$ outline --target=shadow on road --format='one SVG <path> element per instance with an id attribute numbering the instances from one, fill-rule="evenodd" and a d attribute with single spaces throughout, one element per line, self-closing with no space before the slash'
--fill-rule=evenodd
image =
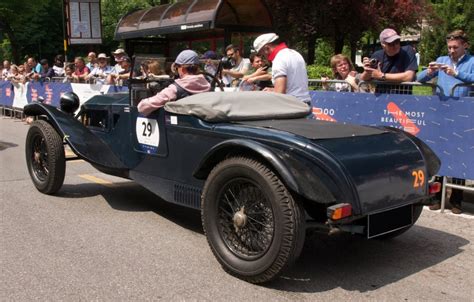
<path id="1" fill-rule="evenodd" d="M 330 236 L 311 230 L 307 231 L 305 245 L 300 257 L 291 269 L 286 272 L 278 279 L 264 286 L 277 290 L 295 292 L 323 292 L 338 288 L 350 291 L 368 292 L 398 281 L 435 265 L 462 252 L 462 248 L 470 242 L 461 237 L 438 230 L 415 225 L 407 232 L 393 240 L 370 240 L 344 233 L 337 234 Z M 194 232 L 203 234 L 199 211 L 166 202 L 144 188 L 132 182 L 124 182 L 111 188 L 96 184 L 64 185 L 58 195 L 63 197 L 78 198 L 98 195 L 102 195 L 109 205 L 114 209 L 122 211 L 151 211 L 180 226 Z"/>
<path id="2" fill-rule="evenodd" d="M 269 284 L 270 288 L 287 291 L 302 292 L 321 292 L 339 288 L 350 291 L 367 292 L 398 281 L 435 265 L 462 252 L 461 248 L 469 244 L 469 241 L 461 237 L 438 230 L 415 225 L 406 233 L 392 240 L 369 240 L 343 233 L 331 236 L 308 232 L 306 239 L 305 246 L 300 257 L 293 267 L 280 278 Z"/>
<path id="3" fill-rule="evenodd" d="M 121 211 L 140 212 L 151 211 L 191 231 L 203 234 L 201 223 L 200 212 L 186 207 L 166 202 L 148 190 L 133 182 L 125 182 L 121 183 L 114 183 L 111 187 L 93 183 L 73 184 L 64 184 L 60 191 L 55 196 L 66 198 L 83 198 L 101 195 L 113 209 Z"/>

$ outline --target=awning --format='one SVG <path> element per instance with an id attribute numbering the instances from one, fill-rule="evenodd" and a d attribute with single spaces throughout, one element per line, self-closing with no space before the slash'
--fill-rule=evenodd
<path id="1" fill-rule="evenodd" d="M 234 31 L 257 32 L 271 31 L 272 27 L 272 19 L 269 11 L 263 1 L 233 0 L 187 0 L 171 4 L 158 6 L 148 9 L 136 11 L 126 15 L 120 20 L 117 26 L 114 39 L 118 40 L 163 35 L 192 33 L 198 31 L 218 31 L 222 32 L 226 30 Z"/>

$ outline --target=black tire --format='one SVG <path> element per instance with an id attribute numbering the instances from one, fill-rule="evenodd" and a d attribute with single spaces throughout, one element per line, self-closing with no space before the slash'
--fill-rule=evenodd
<path id="1" fill-rule="evenodd" d="M 274 279 L 297 259 L 303 247 L 305 234 L 305 225 L 304 209 L 293 198 L 279 178 L 267 167 L 258 161 L 244 157 L 235 157 L 224 160 L 211 171 L 203 190 L 201 213 L 203 227 L 210 247 L 217 259 L 226 271 L 235 276 L 251 283 L 261 283 Z"/>
<path id="2" fill-rule="evenodd" d="M 54 194 L 60 189 L 64 181 L 65 173 L 65 156 L 63 143 L 61 137 L 47 121 L 39 120 L 32 123 L 27 134 L 25 150 L 27 167 L 31 178 L 36 188 L 41 192 L 47 194 Z"/>
<path id="3" fill-rule="evenodd" d="M 413 224 L 409 226 L 393 232 L 383 235 L 376 237 L 376 239 L 383 240 L 389 240 L 399 236 L 407 231 L 416 223 L 419 218 L 421 214 L 423 209 L 423 205 L 422 204 L 418 205 L 418 204 L 413 206 Z"/>

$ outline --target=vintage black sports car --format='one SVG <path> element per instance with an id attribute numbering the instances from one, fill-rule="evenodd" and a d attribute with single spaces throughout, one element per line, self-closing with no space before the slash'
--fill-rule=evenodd
<path id="1" fill-rule="evenodd" d="M 26 161 L 35 188 L 46 194 L 53 194 L 61 188 L 65 175 L 65 160 L 64 144 L 68 144 L 78 158 L 84 159 L 102 172 L 134 180 L 166 201 L 201 210 L 204 231 L 212 252 L 227 272 L 253 283 L 269 281 L 277 276 L 297 259 L 304 243 L 306 226 L 324 228 L 328 231 L 345 231 L 369 237 L 389 238 L 400 234 L 410 228 L 420 216 L 422 205 L 436 187 L 428 181 L 439 169 L 440 163 L 435 154 L 420 140 L 402 131 L 390 128 L 347 125 L 310 119 L 310 107 L 292 97 L 280 94 L 263 92 L 211 92 L 190 96 L 169 104 L 146 117 L 139 115 L 136 104 L 151 93 L 147 85 L 131 85 L 131 92 L 97 96 L 84 103 L 76 117 L 77 101 L 70 93 L 63 96 L 60 109 L 42 103 L 33 103 L 25 107 L 25 114 L 38 117 L 30 127 L 26 140 Z"/>

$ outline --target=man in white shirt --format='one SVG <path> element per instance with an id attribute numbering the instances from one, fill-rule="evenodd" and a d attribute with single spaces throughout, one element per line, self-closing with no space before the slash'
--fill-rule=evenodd
<path id="1" fill-rule="evenodd" d="M 247 58 L 242 58 L 239 48 L 231 44 L 226 47 L 226 55 L 228 59 L 233 63 L 233 67 L 229 69 L 222 69 L 223 80 L 225 84 L 234 87 L 238 86 L 241 78 L 247 73 L 251 66 L 250 60 Z"/>
<path id="2" fill-rule="evenodd" d="M 98 66 L 95 67 L 88 76 L 88 79 L 92 79 L 91 78 L 95 79 L 96 83 L 105 84 L 108 76 L 112 71 L 112 68 L 108 63 L 109 56 L 108 58 L 105 53 L 100 53 L 97 58 Z"/>
<path id="3" fill-rule="evenodd" d="M 112 54 L 116 63 L 113 67 L 113 71 L 112 73 L 118 74 L 123 71 L 123 69 L 121 65 L 121 63 L 123 60 L 123 58 L 127 56 L 127 55 L 124 49 L 120 48 L 119 48 L 114 52 L 112 52 Z"/>
<path id="4" fill-rule="evenodd" d="M 309 105 L 311 101 L 308 88 L 308 79 L 307 75 L 306 64 L 302 56 L 296 51 L 292 49 L 289 49 L 285 43 L 279 41 L 279 36 L 274 33 L 266 33 L 256 38 L 253 44 L 254 49 L 261 55 L 265 56 L 268 60 L 272 62 L 272 80 L 275 88 L 265 88 L 264 91 L 272 91 L 280 93 L 292 95 Z"/>

